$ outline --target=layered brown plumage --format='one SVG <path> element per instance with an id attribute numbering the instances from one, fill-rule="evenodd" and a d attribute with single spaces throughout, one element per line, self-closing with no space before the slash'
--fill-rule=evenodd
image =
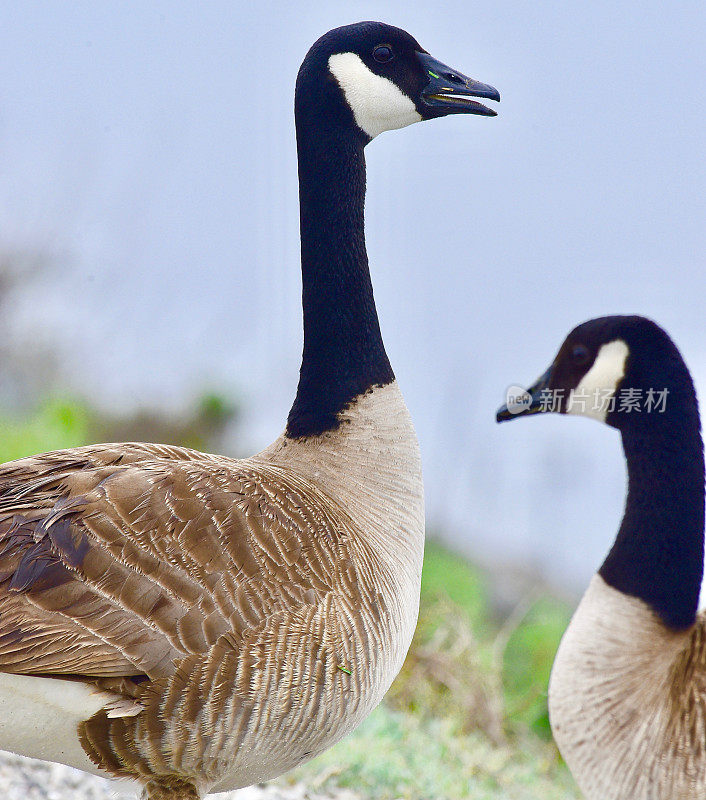
<path id="1" fill-rule="evenodd" d="M 371 481 L 383 514 L 387 490 L 422 496 L 416 441 L 404 442 L 408 416 L 394 385 L 367 396 L 347 415 L 352 425 L 311 442 L 282 439 L 257 457 L 241 461 L 180 448 L 140 444 L 93 446 L 45 454 L 0 466 L 0 672 L 72 678 L 108 691 L 113 700 L 79 726 L 80 742 L 99 773 L 170 783 L 186 778 L 198 791 L 234 787 L 270 777 L 317 753 L 360 721 L 381 697 L 401 662 L 412 627 L 422 541 L 399 558 L 400 575 L 393 575 L 388 551 L 361 527 L 358 490 L 352 509 L 339 492 L 345 484 L 329 480 L 331 468 L 377 466 L 397 450 L 394 467 Z M 385 528 L 411 544 L 423 531 L 418 507 L 409 515 L 392 504 Z M 386 398 L 384 415 L 392 414 L 388 440 L 375 418 L 381 392 Z M 376 426 L 379 457 L 368 450 Z M 399 467 L 412 473 L 411 481 L 396 473 Z M 400 613 L 411 597 L 412 613 Z"/>

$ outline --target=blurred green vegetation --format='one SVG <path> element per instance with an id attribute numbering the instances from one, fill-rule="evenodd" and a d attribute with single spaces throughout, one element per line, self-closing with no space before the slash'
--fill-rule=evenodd
<path id="1" fill-rule="evenodd" d="M 186 446 L 205 451 L 220 450 L 226 427 L 237 417 L 238 409 L 233 402 L 214 392 L 207 392 L 197 398 L 183 414 L 165 412 L 161 410 L 142 409 L 124 414 L 109 413 L 92 407 L 83 401 L 73 398 L 51 397 L 35 407 L 20 413 L 0 410 L 0 463 L 36 453 L 100 442 L 143 441 Z"/>
<path id="2" fill-rule="evenodd" d="M 347 789 L 364 800 L 393 800 L 397 798 L 467 800 L 555 800 L 581 797 L 551 740 L 546 703 L 548 679 L 554 655 L 571 613 L 567 607 L 539 590 L 518 599 L 515 609 L 503 615 L 492 606 L 492 577 L 434 542 L 427 544 L 423 573 L 419 624 L 407 660 L 382 705 L 352 735 L 327 752 L 281 779 L 287 782 L 303 781 L 311 792 Z M 216 393 L 203 394 L 183 416 L 145 410 L 126 415 L 104 414 L 78 400 L 53 397 L 23 415 L 0 411 L 0 462 L 44 451 L 102 441 L 152 441 L 185 445 L 213 452 L 221 451 L 225 428 L 237 415 L 237 407 Z"/>
<path id="3" fill-rule="evenodd" d="M 79 446 L 89 441 L 89 422 L 91 414 L 86 405 L 79 402 L 61 398 L 50 398 L 36 408 L 22 414 L 0 411 L 0 463 L 33 454 L 50 450 Z"/>
<path id="4" fill-rule="evenodd" d="M 409 710 L 442 706 L 446 715 L 468 715 L 458 723 L 469 729 L 481 728 L 496 741 L 529 728 L 546 739 L 550 738 L 547 708 L 547 685 L 556 649 L 570 618 L 570 609 L 555 598 L 536 591 L 518 599 L 516 606 L 506 618 L 501 618 L 491 605 L 490 576 L 468 562 L 433 542 L 428 542 L 423 570 L 419 623 L 409 657 L 388 700 Z M 429 695 L 422 705 L 417 694 L 421 686 Z M 468 694 L 461 709 L 459 690 L 463 686 Z"/>

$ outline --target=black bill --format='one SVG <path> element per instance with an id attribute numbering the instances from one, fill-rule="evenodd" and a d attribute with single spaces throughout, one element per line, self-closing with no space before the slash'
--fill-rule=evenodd
<path id="1" fill-rule="evenodd" d="M 466 113 L 490 116 L 496 116 L 497 112 L 470 98 L 485 98 L 500 102 L 500 95 L 498 90 L 491 86 L 472 79 L 438 61 L 428 54 L 419 52 L 417 56 L 429 77 L 429 82 L 422 92 L 422 101 L 433 109 L 443 110 L 443 114 L 456 113 Z"/>
<path id="2" fill-rule="evenodd" d="M 532 386 L 509 399 L 496 413 L 496 422 L 503 422 L 512 420 L 519 417 L 542 413 L 552 410 L 547 400 L 547 393 L 552 373 L 551 366 Z"/>

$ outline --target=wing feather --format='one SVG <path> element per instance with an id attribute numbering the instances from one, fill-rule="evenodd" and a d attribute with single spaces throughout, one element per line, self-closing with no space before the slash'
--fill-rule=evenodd
<path id="1" fill-rule="evenodd" d="M 0 466 L 0 671 L 104 677 L 145 675 L 151 678 L 172 674 L 178 661 L 187 654 L 204 652 L 232 626 L 233 604 L 224 596 L 214 600 L 213 591 L 222 581 L 223 572 L 233 567 L 231 547 L 226 546 L 238 528 L 231 510 L 239 488 L 236 469 L 220 469 L 220 481 L 211 476 L 217 459 L 185 449 L 135 444 L 83 448 L 49 453 Z"/>

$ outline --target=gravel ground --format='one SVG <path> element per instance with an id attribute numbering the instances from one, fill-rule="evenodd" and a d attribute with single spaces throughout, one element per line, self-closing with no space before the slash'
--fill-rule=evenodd
<path id="1" fill-rule="evenodd" d="M 126 785 L 87 774 L 63 765 L 33 760 L 0 751 L 0 799 L 5 800 L 135 800 L 136 793 Z M 361 800 L 354 794 L 345 790 L 326 795 L 308 791 L 304 785 L 284 786 L 269 784 L 262 786 L 249 787 L 236 792 L 230 792 L 211 795 L 215 800 Z"/>

